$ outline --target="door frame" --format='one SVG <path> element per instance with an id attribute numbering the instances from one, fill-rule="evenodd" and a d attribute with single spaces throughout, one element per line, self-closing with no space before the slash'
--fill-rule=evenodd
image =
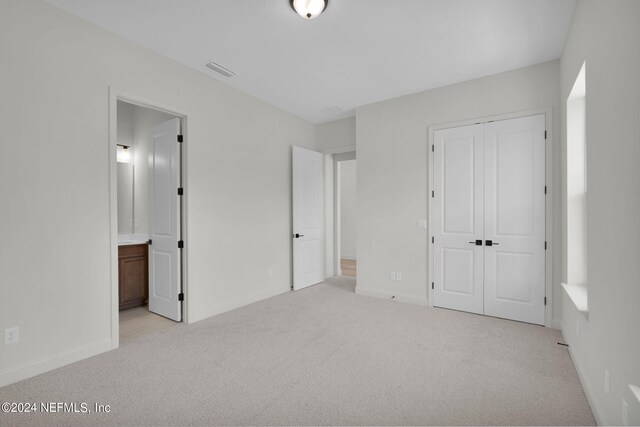
<path id="1" fill-rule="evenodd" d="M 117 143 L 117 102 L 122 101 L 134 105 L 170 114 L 180 119 L 181 129 L 184 139 L 188 142 L 188 112 L 168 106 L 163 103 L 146 99 L 136 94 L 118 89 L 110 86 L 108 90 L 109 105 L 108 110 L 109 133 L 108 142 L 109 179 L 110 253 L 110 284 L 111 306 L 111 349 L 119 348 L 119 326 L 118 241 L 117 178 L 117 165 L 116 152 L 113 148 Z M 181 211 L 181 234 L 185 242 L 181 254 L 181 269 L 182 291 L 185 295 L 182 310 L 182 322 L 189 323 L 188 261 L 188 247 L 189 243 L 187 221 L 188 191 L 182 196 Z M 183 144 L 181 159 L 181 176 L 183 188 L 188 188 L 186 169 L 188 153 L 188 144 Z"/>
<path id="2" fill-rule="evenodd" d="M 458 127 L 501 120 L 505 120 L 543 114 L 545 115 L 545 127 L 547 131 L 547 138 L 545 144 L 545 181 L 547 188 L 545 203 L 545 239 L 547 243 L 547 249 L 545 255 L 545 294 L 547 303 L 545 307 L 545 327 L 557 327 L 553 322 L 553 275 L 554 265 L 553 261 L 554 247 L 553 232 L 554 224 L 553 220 L 554 212 L 553 206 L 554 192 L 553 184 L 554 148 L 554 137 L 553 107 L 494 115 L 428 126 L 427 165 L 428 230 L 427 237 L 428 252 L 427 269 L 427 299 L 429 307 L 433 307 L 434 293 L 431 284 L 434 280 L 434 250 L 431 242 L 434 235 L 434 201 L 431 195 L 434 190 L 434 154 L 430 148 L 434 143 L 434 134 L 436 130 Z"/>
<path id="3" fill-rule="evenodd" d="M 339 163 L 347 161 L 356 161 L 357 166 L 357 154 L 355 150 L 336 153 L 332 154 L 333 164 L 332 170 L 333 176 L 333 202 L 334 250 L 333 262 L 336 275 L 342 275 L 341 264 L 341 237 L 342 227 L 341 222 L 340 185 L 341 177 L 339 171 Z"/>

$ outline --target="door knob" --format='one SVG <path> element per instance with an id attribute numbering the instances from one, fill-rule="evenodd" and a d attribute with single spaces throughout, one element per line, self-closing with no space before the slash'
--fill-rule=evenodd
<path id="1" fill-rule="evenodd" d="M 305 235 L 301 234 L 296 233 L 294 236 L 295 238 L 299 238 L 304 236 Z"/>

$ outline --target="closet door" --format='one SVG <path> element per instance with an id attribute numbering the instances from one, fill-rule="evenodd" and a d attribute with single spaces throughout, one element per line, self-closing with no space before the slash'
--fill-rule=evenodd
<path id="1" fill-rule="evenodd" d="M 485 199 L 484 236 L 485 241 L 484 252 L 484 314 L 504 318 L 544 325 L 545 269 L 545 115 L 527 117 L 493 122 L 484 125 Z"/>
<path id="2" fill-rule="evenodd" d="M 484 202 L 483 191 L 484 185 L 483 124 L 435 131 L 434 136 L 434 251 L 435 272 L 434 279 L 434 306 L 483 314 L 483 246 L 476 245 L 476 241 L 482 242 L 484 222 Z"/>

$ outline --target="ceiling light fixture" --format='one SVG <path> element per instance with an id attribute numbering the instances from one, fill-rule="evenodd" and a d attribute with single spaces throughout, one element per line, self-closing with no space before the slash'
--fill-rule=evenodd
<path id="1" fill-rule="evenodd" d="M 290 0 L 291 6 L 297 14 L 306 19 L 313 19 L 317 17 L 326 9 L 329 0 Z"/>

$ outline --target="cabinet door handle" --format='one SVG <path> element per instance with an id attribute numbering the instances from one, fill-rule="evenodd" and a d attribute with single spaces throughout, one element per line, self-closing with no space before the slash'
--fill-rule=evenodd
<path id="1" fill-rule="evenodd" d="M 485 242 L 486 246 L 500 245 L 498 244 L 500 243 L 494 242 L 491 240 L 486 240 Z"/>
<path id="2" fill-rule="evenodd" d="M 471 244 L 475 244 L 477 246 L 482 246 L 482 240 L 477 240 L 473 241 L 468 242 Z"/>

